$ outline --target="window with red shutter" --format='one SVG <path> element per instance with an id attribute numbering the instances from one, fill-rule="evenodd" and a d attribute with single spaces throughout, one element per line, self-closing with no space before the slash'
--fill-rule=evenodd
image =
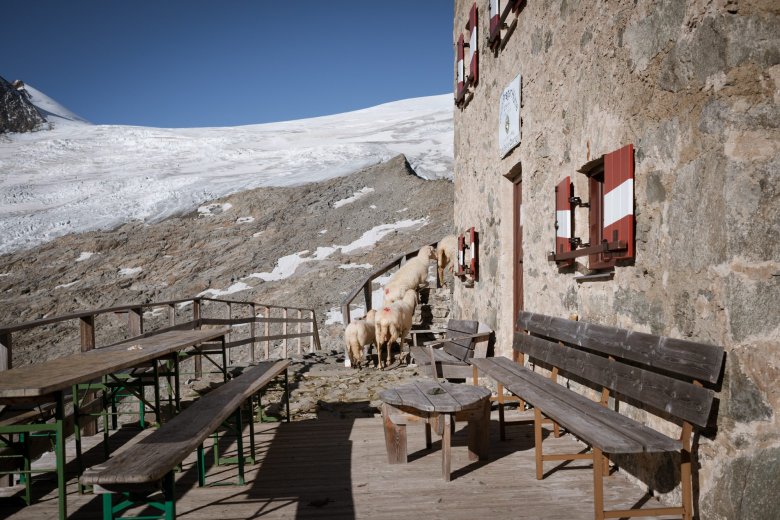
<path id="1" fill-rule="evenodd" d="M 570 265 L 576 257 L 588 256 L 588 267 L 592 270 L 612 269 L 619 263 L 633 260 L 635 256 L 634 187 L 634 147 L 630 144 L 589 162 L 577 171 L 588 176 L 588 202 L 582 202 L 580 197 L 574 195 L 569 176 L 556 186 L 556 249 L 548 258 L 562 266 Z M 574 236 L 574 209 L 580 206 L 588 207 L 588 242 Z"/>
<path id="2" fill-rule="evenodd" d="M 558 255 L 572 251 L 572 242 L 574 226 L 574 214 L 571 202 L 573 195 L 573 189 L 570 176 L 566 176 L 555 188 L 555 208 L 556 212 L 555 225 L 556 235 L 555 244 L 555 254 Z M 559 266 L 562 267 L 573 265 L 574 259 L 570 259 L 559 262 Z"/>
<path id="3" fill-rule="evenodd" d="M 463 35 L 460 35 L 456 46 L 456 88 L 455 101 L 458 106 L 464 101 L 466 89 L 465 84 L 464 53 L 464 39 Z"/>
<path id="4" fill-rule="evenodd" d="M 470 11 L 469 20 L 466 29 L 470 32 L 469 47 L 469 56 L 470 54 L 469 69 L 468 86 L 476 85 L 478 82 L 478 30 L 477 5 L 475 1 Z"/>

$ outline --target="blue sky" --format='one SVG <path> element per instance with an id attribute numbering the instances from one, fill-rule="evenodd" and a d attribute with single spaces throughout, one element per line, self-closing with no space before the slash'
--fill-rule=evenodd
<path id="1" fill-rule="evenodd" d="M 453 64 L 452 27 L 453 0 L 331 1 L 291 0 L 135 0 L 24 0 L 3 4 L 3 46 L 0 75 L 8 80 L 22 79 L 94 123 L 173 127 L 220 126 L 270 122 L 343 112 L 401 99 L 451 92 Z"/>

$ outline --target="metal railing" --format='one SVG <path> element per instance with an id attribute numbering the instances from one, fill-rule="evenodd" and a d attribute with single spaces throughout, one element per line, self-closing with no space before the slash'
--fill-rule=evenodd
<path id="1" fill-rule="evenodd" d="M 112 345 L 136 337 L 145 337 L 172 330 L 198 329 L 205 325 L 227 325 L 235 327 L 249 326 L 249 334 L 239 339 L 234 339 L 235 332 L 231 331 L 227 339 L 227 346 L 231 348 L 250 345 L 250 361 L 256 361 L 259 347 L 263 342 L 262 359 L 270 359 L 272 342 L 282 341 L 282 357 L 288 357 L 291 348 L 290 341 L 295 339 L 297 355 L 302 353 L 302 339 L 309 338 L 309 351 L 320 350 L 320 341 L 314 309 L 264 304 L 256 302 L 195 297 L 177 300 L 126 305 L 82 311 L 10 325 L 0 325 L 0 371 L 12 368 L 14 334 L 69 322 L 78 322 L 78 332 L 81 352 Z M 96 339 L 96 317 L 112 314 L 118 316 L 126 315 L 126 329 L 107 335 L 105 344 L 98 345 Z M 201 370 L 200 356 L 195 356 L 195 371 L 199 374 Z M 150 330 L 145 330 L 145 326 L 151 323 L 156 326 Z M 274 331 L 271 325 L 282 329 Z M 191 306 L 191 313 L 184 311 Z M 204 312 L 207 308 L 213 310 L 209 313 Z M 302 330 L 307 323 L 309 330 Z M 160 315 L 167 313 L 167 318 Z"/>

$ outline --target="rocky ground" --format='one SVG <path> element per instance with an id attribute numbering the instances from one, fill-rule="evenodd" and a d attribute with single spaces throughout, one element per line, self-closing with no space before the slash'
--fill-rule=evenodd
<path id="1" fill-rule="evenodd" d="M 113 230 L 67 235 L 36 248 L 0 256 L 0 323 L 12 324 L 89 309 L 136 303 L 181 299 L 199 295 L 315 309 L 323 350 L 294 359 L 292 412 L 299 418 L 331 409 L 338 413 L 368 411 L 382 386 L 416 375 L 415 368 L 399 367 L 383 372 L 373 369 L 355 371 L 343 367 L 343 324 L 327 322 L 328 312 L 339 307 L 345 295 L 363 281 L 373 267 L 378 267 L 398 256 L 452 232 L 453 190 L 451 181 L 426 181 L 416 176 L 402 155 L 391 160 L 341 178 L 290 188 L 262 188 L 222 198 L 193 212 L 153 224 L 131 222 Z M 78 319 L 54 328 L 46 327 L 13 335 L 13 366 L 72 353 L 78 349 Z M 121 339 L 126 330 L 126 316 L 107 315 L 97 318 L 98 345 Z M 279 280 L 249 277 L 252 273 L 280 273 L 281 259 L 296 254 L 303 260 L 292 276 Z M 399 226 L 375 243 L 361 248 L 359 240 L 369 231 L 391 223 Z M 245 289 L 231 294 L 204 291 L 225 291 L 238 284 Z M 191 388 L 203 390 L 210 381 L 191 382 Z M 179 309 L 177 319 L 188 319 L 189 308 Z M 144 316 L 149 331 L 156 316 Z M 343 202 L 359 193 L 363 194 L 352 202 Z"/>

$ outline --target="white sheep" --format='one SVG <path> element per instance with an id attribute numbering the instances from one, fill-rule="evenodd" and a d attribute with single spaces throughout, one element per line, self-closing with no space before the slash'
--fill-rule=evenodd
<path id="1" fill-rule="evenodd" d="M 375 333 L 379 364 L 380 370 L 392 363 L 392 343 L 398 343 L 403 350 L 403 341 L 411 329 L 413 318 L 417 303 L 417 294 L 416 290 L 408 289 L 402 299 L 382 308 L 376 315 L 375 324 L 376 329 Z M 383 350 L 386 350 L 387 363 L 384 359 Z"/>
<path id="2" fill-rule="evenodd" d="M 454 235 L 447 235 L 438 242 L 436 250 L 436 255 L 438 270 L 438 279 L 441 286 L 445 286 L 444 277 L 444 271 L 447 266 L 451 266 L 449 270 L 453 271 L 457 257 L 458 251 L 458 238 Z"/>
<path id="3" fill-rule="evenodd" d="M 352 367 L 357 368 L 361 368 L 363 356 L 363 347 L 375 343 L 375 310 L 369 310 L 364 319 L 357 319 L 348 324 L 344 332 L 347 353 Z"/>
<path id="4" fill-rule="evenodd" d="M 402 299 L 407 290 L 417 290 L 418 286 L 427 284 L 428 270 L 431 259 L 435 258 L 435 250 L 430 246 L 423 246 L 418 252 L 417 256 L 408 260 L 391 278 L 384 288 L 384 305 L 387 306 L 398 300 Z"/>

